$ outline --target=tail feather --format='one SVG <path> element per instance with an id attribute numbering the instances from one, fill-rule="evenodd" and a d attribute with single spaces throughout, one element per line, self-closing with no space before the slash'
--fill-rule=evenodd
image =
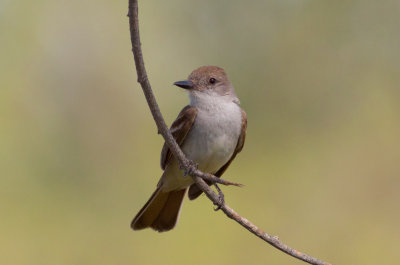
<path id="1" fill-rule="evenodd" d="M 151 226 L 155 230 L 160 232 L 167 231 L 173 229 L 176 225 L 177 221 L 179 217 L 181 206 L 186 192 L 186 188 L 182 190 L 169 192 L 168 198 L 163 208 L 160 212 L 158 216 L 153 222 Z"/>
<path id="2" fill-rule="evenodd" d="M 144 229 L 150 227 L 156 231 L 161 232 L 170 230 L 175 227 L 179 216 L 180 211 L 184 196 L 186 192 L 186 189 L 174 191 L 166 192 L 162 192 L 158 187 L 148 201 L 134 218 L 131 224 L 132 229 L 137 230 Z"/>

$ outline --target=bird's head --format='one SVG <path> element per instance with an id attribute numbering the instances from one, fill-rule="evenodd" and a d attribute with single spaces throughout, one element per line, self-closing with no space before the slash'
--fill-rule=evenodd
<path id="1" fill-rule="evenodd" d="M 188 90 L 192 94 L 206 94 L 214 97 L 225 96 L 229 97 L 232 96 L 236 99 L 236 95 L 233 87 L 227 76 L 226 72 L 222 68 L 215 66 L 202 66 L 193 71 L 189 76 L 187 80 L 174 82 L 174 86 L 175 85 Z"/>

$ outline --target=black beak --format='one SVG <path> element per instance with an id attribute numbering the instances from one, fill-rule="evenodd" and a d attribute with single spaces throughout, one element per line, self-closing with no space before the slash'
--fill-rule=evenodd
<path id="1" fill-rule="evenodd" d="M 190 89 L 193 88 L 193 83 L 190 81 L 187 80 L 183 81 L 178 81 L 173 84 L 179 87 L 186 89 Z"/>

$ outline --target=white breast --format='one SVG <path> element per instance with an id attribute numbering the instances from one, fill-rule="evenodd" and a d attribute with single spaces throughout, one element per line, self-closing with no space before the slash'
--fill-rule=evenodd
<path id="1" fill-rule="evenodd" d="M 196 107 L 198 111 L 194 124 L 181 147 L 187 158 L 197 163 L 201 171 L 209 173 L 216 173 L 221 167 L 227 163 L 232 156 L 237 144 L 241 131 L 242 117 L 240 107 L 231 100 L 221 97 L 204 97 L 197 98 L 191 100 L 191 105 Z M 167 191 L 186 188 L 193 183 L 193 179 L 189 177 L 184 177 L 177 161 L 174 158 L 167 167 L 159 184 L 163 190 Z"/>
<path id="2" fill-rule="evenodd" d="M 240 107 L 232 101 L 221 98 L 213 98 L 206 100 L 206 104 L 198 106 L 198 113 L 194 124 L 182 147 L 185 154 L 192 160 L 199 164 L 199 169 L 206 172 L 214 173 L 220 169 L 231 157 L 236 147 L 241 131 L 241 126 L 242 120 Z"/>

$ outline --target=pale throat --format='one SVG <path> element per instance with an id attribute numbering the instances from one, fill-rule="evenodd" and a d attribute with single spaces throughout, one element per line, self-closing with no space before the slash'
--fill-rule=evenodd
<path id="1" fill-rule="evenodd" d="M 238 99 L 235 95 L 229 94 L 223 96 L 219 95 L 216 93 L 212 93 L 193 91 L 189 91 L 190 105 L 203 110 L 216 111 L 220 110 L 225 111 L 224 109 L 229 105 L 234 104 L 234 105 L 238 105 L 239 101 Z M 229 112 L 229 108 L 228 106 L 228 110 Z"/>

